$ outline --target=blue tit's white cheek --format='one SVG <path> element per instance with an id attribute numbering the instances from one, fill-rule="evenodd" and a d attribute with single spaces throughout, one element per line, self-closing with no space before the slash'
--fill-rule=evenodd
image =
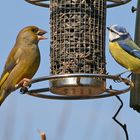
<path id="1" fill-rule="evenodd" d="M 109 40 L 112 41 L 120 38 L 120 36 L 119 35 L 115 33 L 110 31 L 109 34 Z"/>

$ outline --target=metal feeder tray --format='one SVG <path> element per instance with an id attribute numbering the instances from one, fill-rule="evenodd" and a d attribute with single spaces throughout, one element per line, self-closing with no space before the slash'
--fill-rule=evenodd
<path id="1" fill-rule="evenodd" d="M 49 94 L 42 94 L 40 93 L 47 92 L 52 92 L 50 91 L 54 89 L 48 88 L 44 88 L 29 90 L 26 93 L 26 94 L 37 97 L 42 98 L 50 99 L 67 100 L 75 100 L 92 99 L 103 98 L 112 96 L 122 94 L 127 92 L 134 86 L 131 80 L 124 78 L 121 77 L 117 75 L 113 75 L 99 74 L 67 74 L 63 75 L 59 75 L 47 76 L 34 79 L 31 80 L 31 84 L 32 84 L 43 81 L 51 81 L 57 79 L 69 78 L 73 78 L 77 79 L 77 83 L 74 85 L 73 86 L 75 87 L 80 85 L 82 88 L 82 83 L 81 85 L 80 81 L 82 82 L 84 78 L 86 79 L 90 78 L 103 79 L 109 79 L 114 81 L 118 81 L 123 83 L 129 87 L 119 90 L 111 88 L 105 89 L 104 93 L 98 95 L 84 96 L 75 96 L 57 95 L 51 93 Z M 93 92 L 95 91 L 91 91 L 89 92 Z"/>

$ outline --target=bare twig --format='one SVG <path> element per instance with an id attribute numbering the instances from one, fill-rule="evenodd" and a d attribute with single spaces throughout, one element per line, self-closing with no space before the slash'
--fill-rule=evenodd
<path id="1" fill-rule="evenodd" d="M 115 114 L 112 118 L 112 119 L 122 127 L 124 131 L 126 136 L 126 140 L 129 140 L 129 138 L 127 130 L 127 125 L 125 124 L 123 124 L 116 119 L 116 118 L 123 106 L 123 102 L 119 96 L 117 94 L 116 97 L 120 102 L 121 104 L 119 108 Z"/>
<path id="2" fill-rule="evenodd" d="M 46 136 L 45 132 L 38 130 L 39 134 L 40 134 L 41 140 L 46 140 Z"/>

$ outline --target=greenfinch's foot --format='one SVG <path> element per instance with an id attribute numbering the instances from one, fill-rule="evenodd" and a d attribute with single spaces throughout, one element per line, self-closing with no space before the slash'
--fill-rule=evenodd
<path id="1" fill-rule="evenodd" d="M 28 92 L 28 87 L 22 87 L 20 90 L 21 95 L 22 94 L 26 94 L 24 93 Z"/>
<path id="2" fill-rule="evenodd" d="M 20 92 L 24 93 L 23 94 L 27 92 L 29 87 L 31 87 L 31 79 L 24 78 L 16 85 L 19 87 L 21 87 Z"/>
<path id="3" fill-rule="evenodd" d="M 19 87 L 30 87 L 31 85 L 31 79 L 25 78 L 23 78 L 18 84 Z"/>

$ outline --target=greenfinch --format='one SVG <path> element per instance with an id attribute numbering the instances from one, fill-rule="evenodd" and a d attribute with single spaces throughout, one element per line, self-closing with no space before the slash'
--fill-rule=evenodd
<path id="1" fill-rule="evenodd" d="M 5 99 L 10 93 L 14 91 L 18 88 L 26 86 L 29 81 L 34 75 L 38 69 L 40 64 L 40 52 L 38 46 L 38 42 L 43 39 L 48 39 L 44 36 L 43 35 L 47 32 L 35 26 L 27 26 L 20 31 L 16 39 L 16 40 L 15 44 L 10 53 L 6 61 L 3 72 L 0 79 L 0 105 L 2 104 Z"/>

